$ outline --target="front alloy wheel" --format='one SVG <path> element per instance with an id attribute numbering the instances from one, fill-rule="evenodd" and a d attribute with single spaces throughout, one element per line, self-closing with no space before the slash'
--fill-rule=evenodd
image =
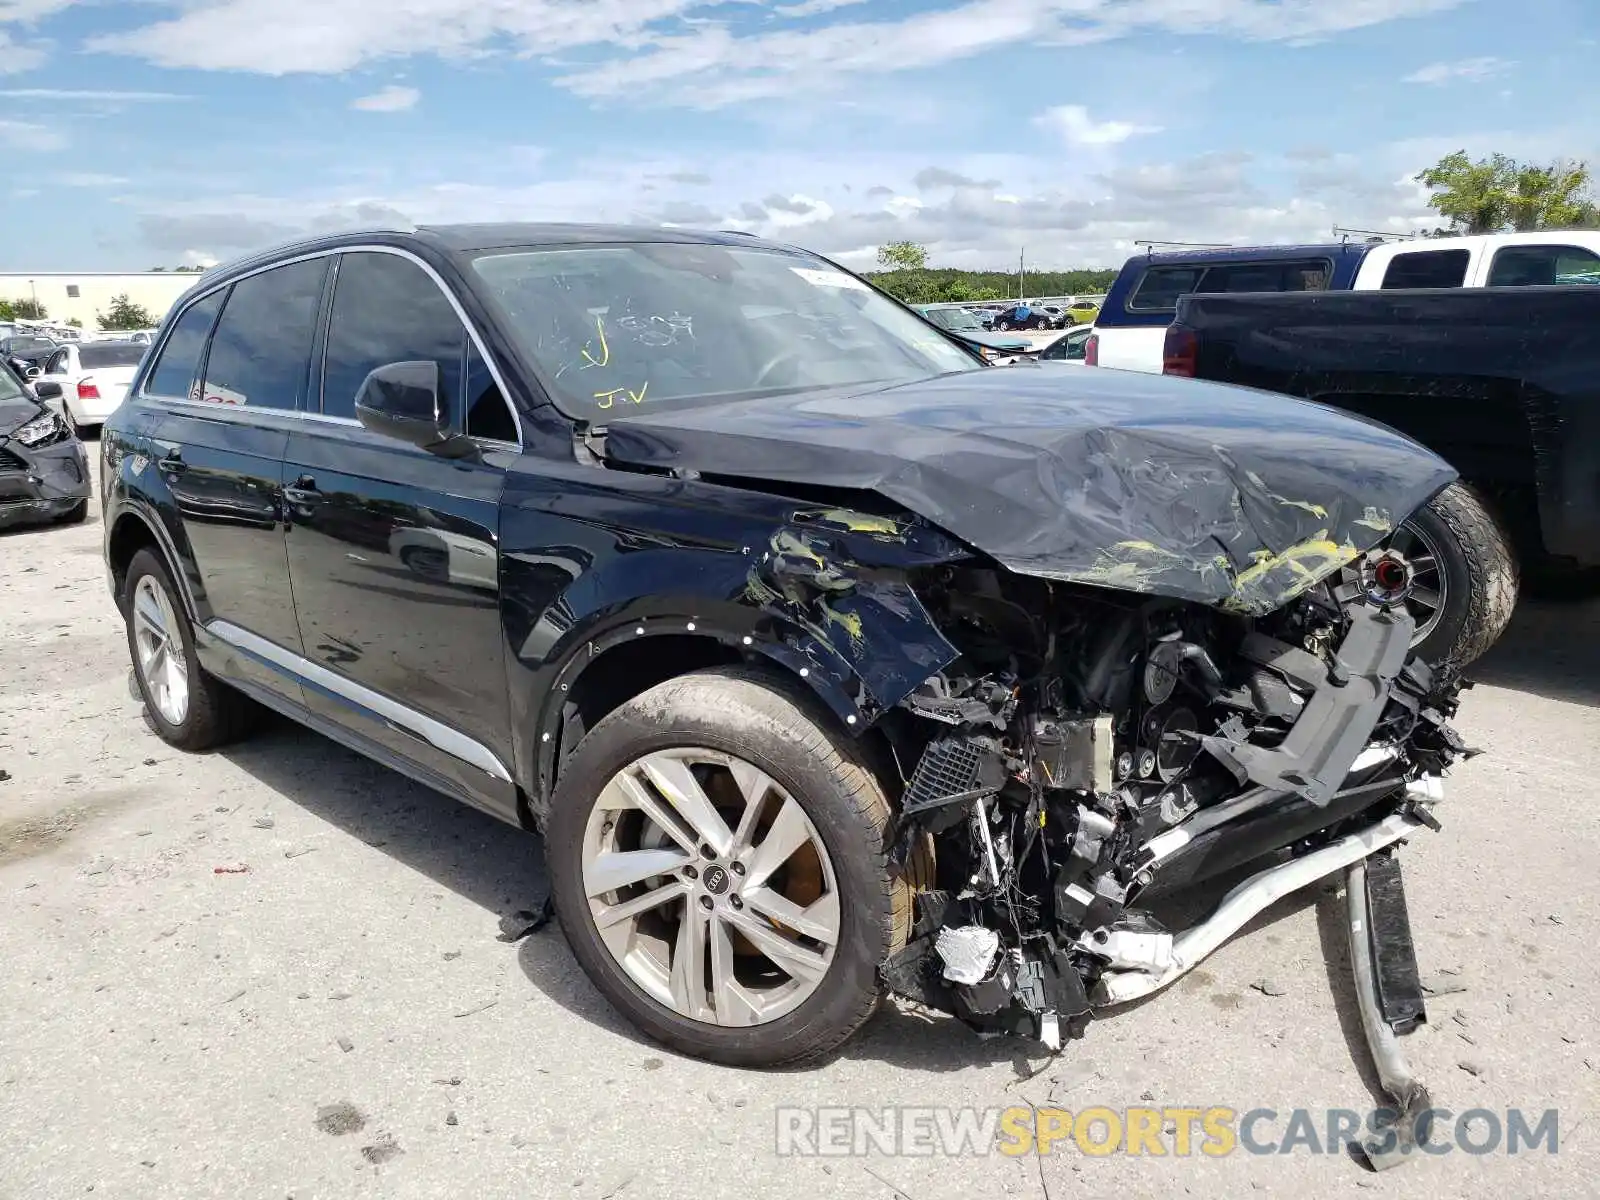
<path id="1" fill-rule="evenodd" d="M 862 750 L 804 685 L 774 672 L 739 666 L 693 672 L 655 686 L 600 719 L 561 765 L 544 832 L 553 894 L 564 932 L 579 962 L 605 998 L 652 1038 L 687 1054 L 737 1066 L 768 1066 L 816 1059 L 837 1047 L 871 1015 L 880 999 L 880 964 L 905 943 L 912 915 L 912 890 L 932 879 L 931 859 L 896 874 L 886 859 L 890 805 Z"/>
<path id="2" fill-rule="evenodd" d="M 1431 664 L 1450 662 L 1461 668 L 1477 659 L 1493 645 L 1511 619 L 1519 592 L 1519 570 L 1510 536 L 1488 504 L 1473 488 L 1458 481 L 1447 485 L 1428 503 L 1408 517 L 1384 544 L 1353 565 L 1355 574 L 1385 590 L 1384 580 L 1369 577 L 1387 557 L 1404 564 L 1409 589 L 1403 602 L 1417 624 L 1412 643 L 1413 651 Z"/>
<path id="3" fill-rule="evenodd" d="M 613 776 L 591 812 L 585 836 L 583 878 L 591 915 L 609 952 L 642 990 L 684 1018 L 726 1026 L 758 1025 L 788 1013 L 809 998 L 830 967 L 839 936 L 840 903 L 829 853 L 799 804 L 764 772 L 742 758 L 699 747 L 657 751 L 638 758 Z"/>

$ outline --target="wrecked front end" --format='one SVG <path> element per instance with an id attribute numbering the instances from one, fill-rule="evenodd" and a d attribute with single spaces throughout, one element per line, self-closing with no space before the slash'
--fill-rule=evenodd
<path id="1" fill-rule="evenodd" d="M 892 991 L 958 1017 L 981 1032 L 1032 1036 L 1053 1047 L 1083 1031 L 1094 1008 L 1144 996 L 1175 980 L 1275 898 L 1367 857 L 1431 821 L 1440 775 L 1464 749 L 1446 722 L 1455 710 L 1457 683 L 1407 655 L 1414 625 L 1397 595 L 1335 565 L 1299 577 L 1292 598 L 1268 613 L 1021 575 L 975 553 L 910 567 L 890 564 L 937 558 L 916 540 L 936 535 L 918 523 L 836 511 L 779 533 L 751 572 L 749 597 L 805 627 L 850 662 L 901 775 L 891 862 L 922 880 L 911 937 L 881 968 Z M 1238 883 L 1207 919 L 1177 917 L 1201 886 Z"/>
<path id="2" fill-rule="evenodd" d="M 893 863 L 936 863 L 934 881 L 919 892 L 912 937 L 881 969 L 891 988 L 989 1031 L 1027 1034 L 1054 1044 L 1082 1029 L 1092 1008 L 1144 996 L 1175 979 L 1277 896 L 1368 857 L 1430 820 L 1440 775 L 1463 750 L 1446 723 L 1455 710 L 1456 681 L 1407 656 L 1414 625 L 1403 607 L 1413 575 L 1378 549 L 1388 532 L 1455 478 L 1449 464 L 1396 432 L 1324 407 L 1259 392 L 1117 371 L 1075 375 L 1020 370 L 964 372 L 875 391 L 774 397 L 630 416 L 611 425 L 605 452 L 612 461 L 797 496 L 828 496 L 837 508 L 798 513 L 754 560 L 745 597 L 803 633 L 804 670 L 853 690 L 844 720 L 887 741 L 899 785 Z M 1205 920 L 1171 914 L 1224 876 L 1241 880 Z"/>

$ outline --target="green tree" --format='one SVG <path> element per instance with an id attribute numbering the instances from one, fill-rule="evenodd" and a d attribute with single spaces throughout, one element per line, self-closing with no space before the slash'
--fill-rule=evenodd
<path id="1" fill-rule="evenodd" d="M 47 318 L 47 310 L 44 305 L 32 298 L 21 298 L 13 300 L 0 300 L 0 320 L 28 319 L 43 320 Z"/>
<path id="2" fill-rule="evenodd" d="M 1590 174 L 1586 163 L 1557 162 L 1547 165 L 1520 162 L 1501 153 L 1474 162 L 1464 150 L 1457 150 L 1414 178 L 1433 191 L 1428 204 L 1449 222 L 1449 233 L 1474 234 L 1600 226 L 1600 209 L 1589 195 Z"/>
<path id="3" fill-rule="evenodd" d="M 900 241 L 879 246 L 877 253 L 877 260 L 879 267 L 886 271 L 920 270 L 926 267 L 928 255 L 926 248 L 919 244 L 909 241 Z"/>
<path id="4" fill-rule="evenodd" d="M 71 327 L 81 329 L 83 326 L 81 319 L 73 317 L 67 320 L 66 324 Z"/>
<path id="5" fill-rule="evenodd" d="M 157 323 L 156 317 L 142 306 L 131 301 L 127 294 L 123 293 L 113 297 L 107 313 L 102 314 L 97 312 L 96 317 L 102 331 L 136 330 L 153 328 Z"/>

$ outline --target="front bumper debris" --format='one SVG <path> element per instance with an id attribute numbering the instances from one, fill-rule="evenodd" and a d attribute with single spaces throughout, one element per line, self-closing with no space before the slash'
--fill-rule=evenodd
<path id="1" fill-rule="evenodd" d="M 0 439 L 0 528 L 28 523 L 49 521 L 67 512 L 91 496 L 91 482 L 86 450 L 77 438 L 69 438 L 41 448 L 28 447 L 10 439 Z"/>

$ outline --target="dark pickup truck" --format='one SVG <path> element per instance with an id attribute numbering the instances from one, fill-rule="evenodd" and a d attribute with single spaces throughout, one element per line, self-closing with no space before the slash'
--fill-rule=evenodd
<path id="1" fill-rule="evenodd" d="M 1164 347 L 1165 373 L 1256 387 L 1315 400 L 1384 423 L 1436 451 L 1456 468 L 1461 478 L 1400 527 L 1388 544 L 1406 563 L 1409 598 L 1425 656 L 1470 661 L 1491 645 L 1509 621 L 1522 569 L 1555 570 L 1600 567 L 1600 286 L 1222 295 L 1195 295 L 1181 299 Z"/>

